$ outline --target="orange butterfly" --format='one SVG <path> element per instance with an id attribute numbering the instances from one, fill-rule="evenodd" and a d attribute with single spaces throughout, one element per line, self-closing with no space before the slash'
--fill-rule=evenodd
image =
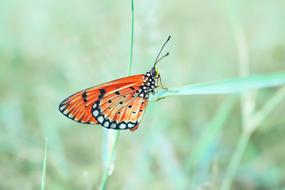
<path id="1" fill-rule="evenodd" d="M 153 67 L 145 74 L 141 74 L 125 77 L 93 87 L 80 91 L 70 96 L 61 102 L 59 106 L 59 111 L 69 118 L 80 123 L 89 124 L 99 124 L 105 128 L 122 130 L 129 129 L 134 132 L 137 129 L 142 118 L 146 107 L 148 103 L 149 93 L 154 94 L 157 87 L 161 86 L 160 74 L 158 72 L 155 66 L 161 59 L 169 55 L 167 52 L 163 57 L 159 57 L 164 47 L 170 39 L 170 35 L 163 45 L 156 59 Z"/>

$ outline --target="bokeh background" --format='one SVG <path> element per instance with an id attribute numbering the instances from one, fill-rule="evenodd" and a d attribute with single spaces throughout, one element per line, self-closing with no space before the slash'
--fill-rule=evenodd
<path id="1" fill-rule="evenodd" d="M 131 13 L 131 0 L 85 0 L 81 1 L 69 0 L 29 0 L 25 1 L 9 0 L 1 0 L 0 5 L 0 173 L 0 189 L 40 189 L 45 142 L 48 139 L 45 185 L 46 189 L 98 189 L 102 176 L 106 144 L 106 130 L 98 126 L 81 125 L 66 118 L 58 110 L 58 104 L 66 97 L 75 92 L 85 88 L 127 75 L 130 51 Z M 166 48 L 171 55 L 158 65 L 164 85 L 171 87 L 236 77 L 243 75 L 263 74 L 284 71 L 285 67 L 285 2 L 281 0 L 264 1 L 252 0 L 230 1 L 164 0 L 135 1 L 135 23 L 133 73 L 143 73 L 150 69 L 161 46 L 170 33 L 173 38 Z M 219 189 L 225 178 L 226 172 L 237 148 L 244 124 L 244 120 L 241 97 L 237 95 L 197 95 L 195 96 L 173 96 L 157 102 L 151 102 L 140 127 L 135 133 L 124 131 L 120 135 L 114 171 L 108 182 L 108 189 Z M 251 135 L 234 177 L 231 189 L 256 189 L 285 190 L 285 137 L 285 100 L 278 103 Z M 271 88 L 251 92 L 249 106 L 256 112 L 275 94 L 278 88 Z"/>

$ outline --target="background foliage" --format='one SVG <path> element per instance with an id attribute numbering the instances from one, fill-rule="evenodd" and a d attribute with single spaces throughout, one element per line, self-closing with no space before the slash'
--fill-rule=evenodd
<path id="1" fill-rule="evenodd" d="M 26 1 L 2 0 L 0 4 L 0 162 L 0 189 L 39 189 L 41 185 L 42 165 L 44 159 L 45 139 L 48 139 L 45 184 L 46 189 L 98 189 L 103 171 L 102 162 L 106 151 L 105 130 L 97 126 L 80 125 L 62 116 L 57 109 L 59 102 L 73 92 L 126 75 L 129 61 L 131 2 L 127 1 L 102 0 L 94 1 L 89 0 L 79 1 L 30 0 Z M 151 103 L 140 127 L 135 133 L 121 132 L 114 172 L 108 183 L 108 189 L 219 189 L 229 174 L 229 165 L 234 159 L 234 153 L 237 149 L 239 140 L 255 112 L 265 116 L 250 135 L 233 179 L 232 189 L 285 189 L 284 115 L 285 111 L 285 102 L 282 98 L 282 88 L 268 88 L 244 94 L 224 95 L 173 96 L 161 101 Z M 167 48 L 171 54 L 159 67 L 164 85 L 171 87 L 257 74 L 268 74 L 285 70 L 285 2 L 281 0 L 265 1 L 201 1 L 193 0 L 173 1 L 145 0 L 135 2 L 135 24 L 133 73 L 143 73 L 151 67 L 161 45 L 170 33 L 173 37 Z M 271 101 L 269 113 L 259 112 L 274 97 L 275 103 Z"/>

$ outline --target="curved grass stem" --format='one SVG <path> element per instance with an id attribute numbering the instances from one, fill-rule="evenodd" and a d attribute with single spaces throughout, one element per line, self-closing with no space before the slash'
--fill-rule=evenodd
<path id="1" fill-rule="evenodd" d="M 107 133 L 107 139 L 110 143 L 111 140 L 111 146 L 110 153 L 109 153 L 107 158 L 105 162 L 103 175 L 100 186 L 99 190 L 105 190 L 107 186 L 107 182 L 110 175 L 112 174 L 114 166 L 114 162 L 117 149 L 117 146 L 119 138 L 119 131 L 115 131 L 113 134 L 115 135 L 111 135 L 111 134 L 108 130 Z"/>
<path id="2" fill-rule="evenodd" d="M 45 183 L 46 169 L 47 155 L 48 141 L 46 138 L 45 143 L 44 155 L 43 162 L 42 170 L 41 185 L 41 190 L 44 190 L 45 188 Z"/>
<path id="3" fill-rule="evenodd" d="M 132 74 L 131 73 L 132 65 L 133 57 L 133 53 L 134 37 L 134 0 L 132 0 L 131 5 L 131 9 L 132 13 L 131 18 L 132 18 L 131 23 L 131 38 L 130 36 L 131 40 L 130 45 L 131 46 L 130 49 L 130 59 L 128 67 L 128 75 Z"/>
<path id="4" fill-rule="evenodd" d="M 114 168 L 115 155 L 116 155 L 118 143 L 120 132 L 118 131 L 106 131 L 107 135 L 107 140 L 110 145 L 109 154 L 107 154 L 107 158 L 106 158 L 104 170 L 103 175 L 100 186 L 99 190 L 105 190 L 107 186 L 107 182 L 109 177 L 112 173 Z M 133 54 L 134 34 L 134 0 L 131 0 L 132 19 L 131 24 L 131 40 L 130 55 L 130 59 L 128 67 L 128 75 L 132 75 L 131 74 L 133 59 Z"/>
<path id="5" fill-rule="evenodd" d="M 244 132 L 241 136 L 238 143 L 238 146 L 232 158 L 228 168 L 220 190 L 226 190 L 230 189 L 233 179 L 240 164 L 241 159 L 245 151 L 250 138 L 250 134 Z"/>

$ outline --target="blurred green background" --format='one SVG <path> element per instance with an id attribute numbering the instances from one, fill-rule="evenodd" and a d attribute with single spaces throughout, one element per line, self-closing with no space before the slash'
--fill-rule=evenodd
<path id="1" fill-rule="evenodd" d="M 106 130 L 98 126 L 81 125 L 66 118 L 58 110 L 58 104 L 66 97 L 79 90 L 127 75 L 130 50 L 131 12 L 131 0 L 97 0 L 69 1 L 41 0 L 1 0 L 0 5 L 0 173 L 0 189 L 40 189 L 45 140 L 48 139 L 48 145 L 45 182 L 46 189 L 98 189 L 102 177 Z M 171 55 L 158 65 L 164 85 L 171 87 L 255 74 L 266 74 L 285 70 L 285 0 L 264 1 L 252 0 L 231 1 L 165 0 L 144 0 L 135 2 L 135 24 L 133 73 L 144 73 L 151 67 L 162 44 L 170 33 L 173 38 L 166 48 Z M 226 172 L 237 148 L 243 125 L 246 125 L 243 106 L 255 111 L 261 110 L 265 103 L 276 94 L 277 88 L 270 88 L 252 92 L 244 105 L 239 95 L 174 96 L 158 102 L 151 102 L 139 129 L 134 133 L 127 131 L 121 132 L 114 171 L 108 182 L 108 189 L 212 189 L 219 189 L 225 178 Z M 285 101 L 280 101 L 259 125 L 257 130 L 251 135 L 234 177 L 231 189 L 254 189 L 285 190 L 285 117 Z"/>

